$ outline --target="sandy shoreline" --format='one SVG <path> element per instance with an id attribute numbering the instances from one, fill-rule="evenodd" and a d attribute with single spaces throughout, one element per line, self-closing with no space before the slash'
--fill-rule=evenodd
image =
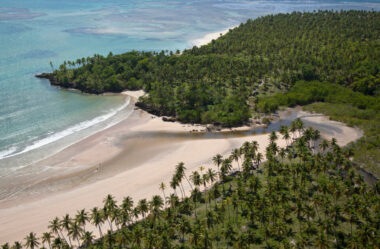
<path id="1" fill-rule="evenodd" d="M 217 135 L 205 132 L 194 133 L 190 131 L 205 129 L 201 126 L 186 125 L 170 122 L 163 122 L 161 118 L 155 117 L 136 108 L 129 118 L 111 127 L 85 139 L 69 147 L 48 159 L 39 163 L 54 168 L 54 175 L 44 176 L 46 179 L 37 183 L 28 189 L 24 189 L 16 199 L 0 202 L 0 244 L 23 239 L 27 233 L 34 231 L 39 235 L 47 230 L 48 223 L 56 216 L 61 217 L 66 214 L 75 215 L 76 211 L 84 208 L 88 210 L 93 207 L 102 205 L 103 198 L 108 194 L 114 195 L 118 201 L 129 194 L 136 202 L 143 197 L 149 199 L 152 195 L 161 194 L 158 188 L 159 183 L 163 182 L 168 185 L 176 164 L 181 161 L 186 164 L 188 174 L 202 166 L 215 169 L 210 159 L 216 154 L 228 155 L 232 149 L 240 146 L 246 141 L 257 140 L 260 146 L 259 150 L 264 154 L 264 150 L 269 142 L 267 134 L 251 135 L 221 133 Z M 306 122 L 327 124 L 326 131 L 321 131 L 323 136 L 327 137 L 336 136 L 341 146 L 361 136 L 360 132 L 341 123 L 329 120 L 325 117 L 320 115 L 314 115 L 304 112 L 298 113 Z M 136 98 L 144 92 L 127 92 Z M 285 146 L 285 140 L 279 139 L 278 146 Z M 93 233 L 98 236 L 97 230 Z M 167 193 L 172 192 L 168 188 Z M 94 229 L 89 226 L 87 229 Z"/>
<path id="2" fill-rule="evenodd" d="M 190 44 L 192 46 L 200 46 L 205 45 L 209 43 L 213 40 L 215 40 L 221 36 L 222 35 L 226 34 L 229 30 L 235 28 L 233 27 L 217 32 L 215 32 L 207 34 L 202 37 L 191 41 Z"/>

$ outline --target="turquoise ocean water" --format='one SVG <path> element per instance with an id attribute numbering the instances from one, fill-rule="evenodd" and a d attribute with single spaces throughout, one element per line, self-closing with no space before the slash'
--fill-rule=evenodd
<path id="1" fill-rule="evenodd" d="M 128 99 L 121 96 L 98 96 L 81 94 L 77 92 L 63 90 L 50 86 L 48 82 L 34 77 L 36 73 L 51 71 L 50 60 L 56 67 L 65 60 L 71 60 L 96 53 L 105 55 L 109 52 L 120 53 L 130 50 L 159 50 L 166 49 L 173 50 L 191 47 L 191 41 L 200 38 L 208 33 L 217 32 L 239 24 L 247 19 L 273 13 L 297 11 L 310 11 L 320 9 L 353 9 L 380 10 L 380 1 L 301 1 L 283 0 L 277 1 L 201 0 L 173 0 L 169 1 L 125 0 L 0 0 L 0 177 L 5 175 L 5 170 L 14 170 L 50 155 L 83 138 L 120 121 L 128 117 L 131 109 L 125 108 L 128 104 Z"/>

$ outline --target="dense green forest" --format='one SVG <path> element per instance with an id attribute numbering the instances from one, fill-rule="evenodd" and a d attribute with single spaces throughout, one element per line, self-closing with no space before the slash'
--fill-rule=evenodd
<path id="1" fill-rule="evenodd" d="M 80 89 L 85 92 L 100 93 L 106 91 L 119 92 L 125 89 L 143 89 L 149 94 L 140 100 L 136 105 L 154 114 L 172 116 L 183 122 L 210 123 L 226 126 L 236 126 L 248 121 L 253 116 L 276 111 L 281 106 L 308 105 L 304 108 L 326 114 L 335 119 L 363 129 L 365 136 L 354 145 L 355 162 L 380 177 L 380 118 L 379 114 L 380 92 L 380 12 L 370 11 L 320 11 L 311 13 L 298 13 L 271 15 L 248 21 L 207 45 L 186 50 L 182 52 L 140 52 L 134 51 L 119 55 L 110 54 L 106 57 L 99 55 L 66 62 L 51 74 L 45 74 L 53 84 Z"/>
<path id="2" fill-rule="evenodd" d="M 103 207 L 96 207 L 89 211 L 82 210 L 74 217 L 57 218 L 50 222 L 49 229 L 40 239 L 32 232 L 25 239 L 25 247 L 33 249 L 40 247 L 62 249 L 79 245 L 83 248 L 321 248 L 378 248 L 380 243 L 380 183 L 368 187 L 356 170 L 358 164 L 379 176 L 380 143 L 380 11 L 320 11 L 311 13 L 298 13 L 271 15 L 248 21 L 207 45 L 182 51 L 142 52 L 134 51 L 119 55 L 96 56 L 65 62 L 50 74 L 43 74 L 52 84 L 78 89 L 90 93 L 119 92 L 125 89 L 144 89 L 148 94 L 139 100 L 138 106 L 154 114 L 172 116 L 183 122 L 210 123 L 226 126 L 236 126 L 247 122 L 254 113 L 271 113 L 284 106 L 302 105 L 306 110 L 324 113 L 332 118 L 363 129 L 365 137 L 343 149 L 338 146 L 335 139 L 329 141 L 320 139 L 319 132 L 305 127 L 298 119 L 289 127 L 281 127 L 280 134 L 272 133 L 266 153 L 267 162 L 261 163 L 264 157 L 258 150 L 256 141 L 246 142 L 227 157 L 216 155 L 213 160 L 218 170 L 211 169 L 195 171 L 189 176 L 183 163 L 177 165 L 169 188 L 161 183 L 162 196 L 153 196 L 151 200 L 142 199 L 136 203 L 128 196 L 119 204 L 110 194 L 105 198 Z M 3 244 L 2 249 L 21 249 L 24 243 L 17 242 L 13 245 Z M 275 143 L 280 135 L 290 145 L 282 149 Z M 89 222 L 99 230 L 95 233 L 85 229 Z M 192 191 L 188 198 L 184 194 L 185 183 Z"/>
<path id="3" fill-rule="evenodd" d="M 380 95 L 380 13 L 373 11 L 319 11 L 311 13 L 299 13 L 270 15 L 253 20 L 249 20 L 207 45 L 186 50 L 182 52 L 140 52 L 134 51 L 119 55 L 110 54 L 105 57 L 98 55 L 64 63 L 51 74 L 43 75 L 50 79 L 52 83 L 65 87 L 76 88 L 89 93 L 119 92 L 125 89 L 143 89 L 150 94 L 141 99 L 138 105 L 144 109 L 155 114 L 172 116 L 183 122 L 220 124 L 224 126 L 236 126 L 248 121 L 257 102 L 256 95 L 286 92 L 299 80 L 318 80 L 338 84 L 368 95 Z"/>
<path id="4" fill-rule="evenodd" d="M 377 248 L 380 244 L 380 184 L 369 187 L 356 172 L 350 159 L 352 155 L 350 148 L 342 148 L 337 145 L 335 138 L 330 141 L 321 139 L 318 131 L 311 128 L 304 128 L 303 122 L 298 119 L 288 127 L 281 127 L 280 133 L 270 133 L 270 142 L 265 153 L 267 161 L 262 164 L 263 156 L 258 150 L 257 142 L 251 141 L 232 151 L 230 155 L 224 158 L 218 154 L 213 158 L 217 171 L 210 169 L 201 169 L 186 176 L 186 166 L 182 163 L 177 164 L 170 184 L 171 190 L 163 183 L 159 186 L 163 196 L 156 195 L 150 200 L 143 199 L 135 203 L 130 197 L 126 197 L 118 204 L 112 195 L 106 196 L 103 207 L 94 207 L 91 211 L 81 210 L 74 217 L 66 216 L 52 220 L 47 231 L 39 239 L 33 231 L 25 237 L 25 247 L 33 249 L 40 248 L 70 248 L 79 244 L 83 248 L 145 248 L 149 249 L 192 248 L 318 248 Z M 16 241 L 14 245 L 4 244 L 2 249 L 22 249 L 22 243 Z M 276 142 L 280 135 L 290 145 L 281 149 Z M 183 194 L 184 185 L 191 189 L 191 195 L 187 197 Z M 89 222 L 97 228 L 94 232 L 87 230 Z"/>

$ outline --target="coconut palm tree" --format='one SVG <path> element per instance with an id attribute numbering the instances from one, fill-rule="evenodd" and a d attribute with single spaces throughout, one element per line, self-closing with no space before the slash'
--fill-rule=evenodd
<path id="1" fill-rule="evenodd" d="M 326 150 L 329 146 L 329 141 L 327 139 L 323 139 L 320 145 L 319 145 L 323 152 L 327 151 Z"/>
<path id="2" fill-rule="evenodd" d="M 61 228 L 66 230 L 66 233 L 70 232 L 69 231 L 71 220 L 70 216 L 67 213 L 62 219 L 60 223 L 60 226 Z M 71 239 L 70 236 L 68 236 L 69 242 L 70 247 L 72 247 Z"/>
<path id="3" fill-rule="evenodd" d="M 140 215 L 140 211 L 138 207 L 136 206 L 137 207 L 133 208 L 132 213 L 132 215 L 135 219 L 137 222 L 137 218 L 138 219 Z"/>
<path id="4" fill-rule="evenodd" d="M 173 175 L 172 179 L 170 183 L 171 188 L 173 189 L 177 196 L 176 188 L 177 189 L 178 186 L 179 188 L 179 183 L 178 179 L 176 175 Z M 184 195 L 181 188 L 180 189 L 181 194 L 182 196 L 182 200 L 184 197 Z"/>
<path id="5" fill-rule="evenodd" d="M 199 187 L 195 187 L 192 192 L 191 195 L 194 205 L 194 213 L 196 217 L 197 215 L 197 210 L 196 212 L 197 207 L 197 203 L 199 199 L 200 193 L 200 192 L 198 188 Z"/>
<path id="6" fill-rule="evenodd" d="M 109 194 L 108 194 L 104 200 L 103 201 L 104 204 L 103 211 L 104 218 L 108 221 L 111 231 L 112 232 L 113 232 L 113 228 L 111 219 L 112 219 L 113 216 L 112 215 L 113 211 L 117 208 L 116 202 L 113 196 Z"/>
<path id="7" fill-rule="evenodd" d="M 142 199 L 140 200 L 139 201 L 137 207 L 141 214 L 142 214 L 143 218 L 145 218 L 145 214 L 147 213 L 149 209 L 148 207 L 148 203 L 146 199 Z"/>
<path id="8" fill-rule="evenodd" d="M 55 238 L 52 244 L 52 248 L 55 249 L 69 248 L 69 247 L 60 237 L 56 237 L 58 238 Z"/>
<path id="9" fill-rule="evenodd" d="M 86 209 L 81 209 L 83 210 L 78 211 L 75 219 L 78 224 L 78 225 L 82 226 L 82 228 L 84 232 L 86 231 L 85 228 L 86 223 L 90 220 L 90 218 L 88 214 L 85 210 Z"/>
<path id="10" fill-rule="evenodd" d="M 93 232 L 87 231 L 85 232 L 84 232 L 81 238 L 83 246 L 88 247 L 92 244 L 94 240 L 94 237 L 92 233 Z"/>
<path id="11" fill-rule="evenodd" d="M 131 238 L 131 234 L 129 229 L 122 229 L 119 231 L 118 242 L 118 247 L 121 248 L 127 248 L 127 244 L 129 243 Z M 148 246 L 148 248 L 152 248 L 150 247 Z"/>
<path id="12" fill-rule="evenodd" d="M 259 145 L 257 141 L 252 141 L 251 144 L 251 148 L 254 153 L 256 153 L 258 151 Z"/>
<path id="13" fill-rule="evenodd" d="M 224 159 L 222 163 L 222 166 L 225 170 L 227 174 L 231 171 L 232 167 L 231 161 L 228 157 L 227 159 Z"/>
<path id="14" fill-rule="evenodd" d="M 255 159 L 256 165 L 257 169 L 259 165 L 263 159 L 263 155 L 259 152 L 259 154 L 258 152 Z"/>
<path id="15" fill-rule="evenodd" d="M 217 174 L 216 173 L 215 171 L 210 168 L 209 168 L 207 172 L 208 178 L 211 183 L 212 185 L 216 179 Z"/>
<path id="16" fill-rule="evenodd" d="M 99 211 L 97 207 L 94 207 L 91 211 L 91 223 L 97 227 L 98 227 L 99 231 L 99 236 L 102 237 L 103 237 L 102 230 L 101 231 L 101 226 L 104 222 L 103 216 L 101 212 L 102 211 Z"/>
<path id="17" fill-rule="evenodd" d="M 186 175 L 185 170 L 186 172 L 186 167 L 185 167 L 183 162 L 181 162 L 177 164 L 176 169 L 176 176 L 177 174 L 180 178 L 181 181 L 183 177 L 186 179 L 192 191 L 193 187 Z"/>
<path id="18" fill-rule="evenodd" d="M 300 137 L 302 132 L 303 132 L 304 128 L 304 124 L 302 120 L 299 118 L 297 118 L 294 122 L 296 123 L 296 127 L 299 133 L 299 137 Z"/>
<path id="19" fill-rule="evenodd" d="M 121 205 L 121 209 L 125 212 L 130 212 L 132 210 L 133 204 L 133 199 L 129 196 L 125 196 L 127 197 L 124 197 Z"/>
<path id="20" fill-rule="evenodd" d="M 79 239 L 82 237 L 83 229 L 79 223 L 75 221 L 72 221 L 71 223 L 70 221 L 70 225 L 68 233 L 69 237 L 70 237 L 74 240 L 77 240 L 78 246 L 79 248 L 81 246 Z"/>
<path id="21" fill-rule="evenodd" d="M 363 246 L 358 237 L 356 236 L 350 236 L 348 239 L 348 245 L 347 243 L 348 248 L 353 249 L 359 249 L 363 248 Z"/>
<path id="22" fill-rule="evenodd" d="M 238 165 L 238 169 L 240 172 L 240 166 L 239 161 L 240 155 L 241 157 L 240 150 L 236 148 L 231 152 L 231 159 L 236 161 Z"/>
<path id="23" fill-rule="evenodd" d="M 179 186 L 182 191 L 182 199 L 183 199 L 185 194 L 185 190 L 182 184 L 182 180 L 183 180 L 185 174 L 184 169 L 185 165 L 184 167 L 183 163 L 179 163 L 176 167 L 176 172 L 174 173 L 174 177 L 177 179 Z"/>
<path id="24" fill-rule="evenodd" d="M 293 141 L 297 138 L 296 137 L 297 126 L 296 122 L 293 121 L 290 126 L 290 132 L 292 133 Z"/>
<path id="25" fill-rule="evenodd" d="M 34 249 L 34 248 L 39 246 L 40 242 L 39 244 L 38 238 L 37 238 L 35 233 L 31 232 L 25 237 L 25 244 L 26 248 Z"/>
<path id="26" fill-rule="evenodd" d="M 222 155 L 218 154 L 214 156 L 212 160 L 215 165 L 217 166 L 219 172 L 220 168 L 220 167 L 222 163 L 223 159 Z"/>
<path id="27" fill-rule="evenodd" d="M 133 242 L 134 245 L 137 245 L 137 248 L 141 248 L 142 239 L 143 235 L 143 231 L 141 226 L 139 225 L 137 225 L 134 229 L 132 234 Z"/>
<path id="28" fill-rule="evenodd" d="M 321 137 L 319 130 L 314 130 L 311 135 L 311 137 L 313 141 L 313 149 L 315 152 L 316 146 L 317 139 L 318 141 Z"/>
<path id="29" fill-rule="evenodd" d="M 271 143 L 275 142 L 278 138 L 278 137 L 275 131 L 272 131 L 269 138 L 270 138 L 270 143 Z"/>
<path id="30" fill-rule="evenodd" d="M 45 243 L 47 243 L 49 247 L 49 249 L 51 249 L 51 242 L 52 236 L 50 232 L 44 232 L 41 238 L 41 240 L 44 246 Z"/>
<path id="31" fill-rule="evenodd" d="M 324 232 L 320 232 L 314 244 L 317 248 L 322 249 L 326 249 L 331 248 L 331 246 L 329 242 L 327 237 Z"/>
<path id="32" fill-rule="evenodd" d="M 164 199 L 165 205 L 166 207 L 166 197 L 165 192 L 166 186 L 162 181 L 159 186 L 159 189 L 162 191 Z"/>
<path id="33" fill-rule="evenodd" d="M 312 146 L 310 144 L 310 140 L 312 140 L 312 135 L 314 131 L 312 127 L 310 127 L 306 129 L 303 135 L 304 140 L 306 141 L 309 148 L 309 150 Z"/>
<path id="34" fill-rule="evenodd" d="M 115 236 L 113 232 L 109 230 L 105 236 L 103 242 L 104 240 L 104 245 L 105 243 L 106 248 L 111 249 L 112 249 L 114 244 L 115 244 L 116 240 Z"/>
<path id="35" fill-rule="evenodd" d="M 57 234 L 59 238 L 62 238 L 60 239 L 64 240 L 64 237 L 61 230 L 61 223 L 58 217 L 54 218 L 49 224 L 48 227 L 53 234 Z M 61 231 L 61 235 L 60 233 Z"/>
<path id="36" fill-rule="evenodd" d="M 181 235 L 181 243 L 185 243 L 185 235 L 188 231 L 189 233 L 190 227 L 190 223 L 188 219 L 183 216 L 183 217 L 180 218 L 178 222 L 178 230 L 180 231 Z"/>
<path id="37" fill-rule="evenodd" d="M 201 177 L 199 173 L 197 171 L 193 171 L 190 177 L 190 178 L 192 181 L 194 185 L 194 186 L 198 187 L 200 186 L 202 181 L 201 182 Z"/>
<path id="38" fill-rule="evenodd" d="M 159 214 L 164 204 L 164 202 L 162 198 L 158 195 L 154 195 L 149 203 L 150 208 L 153 215 L 153 219 L 155 220 Z"/>
<path id="39" fill-rule="evenodd" d="M 121 214 L 123 213 L 121 209 L 117 208 L 119 207 L 117 206 L 114 208 L 113 208 L 109 215 L 111 222 L 111 223 L 115 224 L 115 225 L 118 231 L 120 229 L 119 224 L 120 226 L 123 222 L 122 220 L 122 216 Z"/>
<path id="40" fill-rule="evenodd" d="M 279 130 L 279 131 L 283 138 L 286 142 L 286 143 L 288 147 L 288 140 L 290 139 L 289 130 L 288 126 L 281 126 Z"/>
<path id="41" fill-rule="evenodd" d="M 206 173 L 202 175 L 201 181 L 204 187 L 204 192 L 206 190 L 207 184 L 209 180 L 208 175 L 207 173 Z"/>
<path id="42" fill-rule="evenodd" d="M 12 247 L 12 249 L 22 249 L 22 245 L 19 241 L 15 241 Z"/>
<path id="43" fill-rule="evenodd" d="M 177 195 L 173 194 L 171 194 L 168 198 L 167 204 L 168 203 L 170 207 L 170 208 L 174 208 L 178 206 L 179 200 Z"/>

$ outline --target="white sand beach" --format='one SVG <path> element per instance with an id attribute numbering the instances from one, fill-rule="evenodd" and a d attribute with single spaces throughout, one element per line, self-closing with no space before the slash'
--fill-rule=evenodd
<path id="1" fill-rule="evenodd" d="M 56 170 L 53 175 L 43 175 L 44 180 L 30 185 L 29 189 L 24 189 L 13 198 L 6 200 L 0 200 L 0 244 L 7 242 L 20 241 L 31 231 L 36 232 L 38 236 L 45 232 L 50 221 L 56 217 L 61 217 L 66 214 L 73 216 L 77 210 L 102 206 L 103 199 L 107 194 L 111 194 L 120 202 L 124 196 L 131 196 L 136 203 L 139 199 L 145 198 L 149 199 L 155 194 L 161 195 L 158 186 L 162 181 L 168 186 L 176 164 L 183 161 L 187 169 L 187 175 L 201 166 L 216 169 L 211 160 L 215 154 L 229 155 L 232 149 L 239 147 L 246 141 L 257 141 L 259 145 L 259 151 L 264 154 L 265 148 L 269 144 L 268 134 L 248 135 L 241 133 L 220 133 L 216 135 L 204 131 L 205 127 L 197 125 L 185 125 L 175 122 L 165 122 L 160 118 L 149 114 L 136 108 L 129 118 L 112 127 L 100 132 L 77 143 L 49 158 L 40 162 L 39 165 L 48 165 Z M 301 115 L 313 122 L 326 124 L 337 127 L 333 134 L 337 138 L 340 146 L 359 138 L 362 134 L 357 129 L 351 128 L 322 116 L 301 112 Z M 143 92 L 124 92 L 135 98 L 141 96 Z M 285 146 L 286 142 L 281 137 L 278 141 L 278 146 Z M 323 137 L 331 137 L 331 133 L 321 131 Z M 97 237 L 99 232 L 89 225 L 87 229 L 93 230 Z M 168 187 L 167 194 L 172 191 Z M 195 130 L 203 132 L 192 132 Z"/>
<path id="2" fill-rule="evenodd" d="M 222 35 L 226 34 L 229 30 L 235 28 L 233 27 L 217 32 L 215 32 L 207 34 L 200 38 L 194 40 L 190 42 L 190 45 L 195 46 L 200 46 L 205 45 L 209 43 L 213 40 L 215 40 L 221 36 Z"/>

